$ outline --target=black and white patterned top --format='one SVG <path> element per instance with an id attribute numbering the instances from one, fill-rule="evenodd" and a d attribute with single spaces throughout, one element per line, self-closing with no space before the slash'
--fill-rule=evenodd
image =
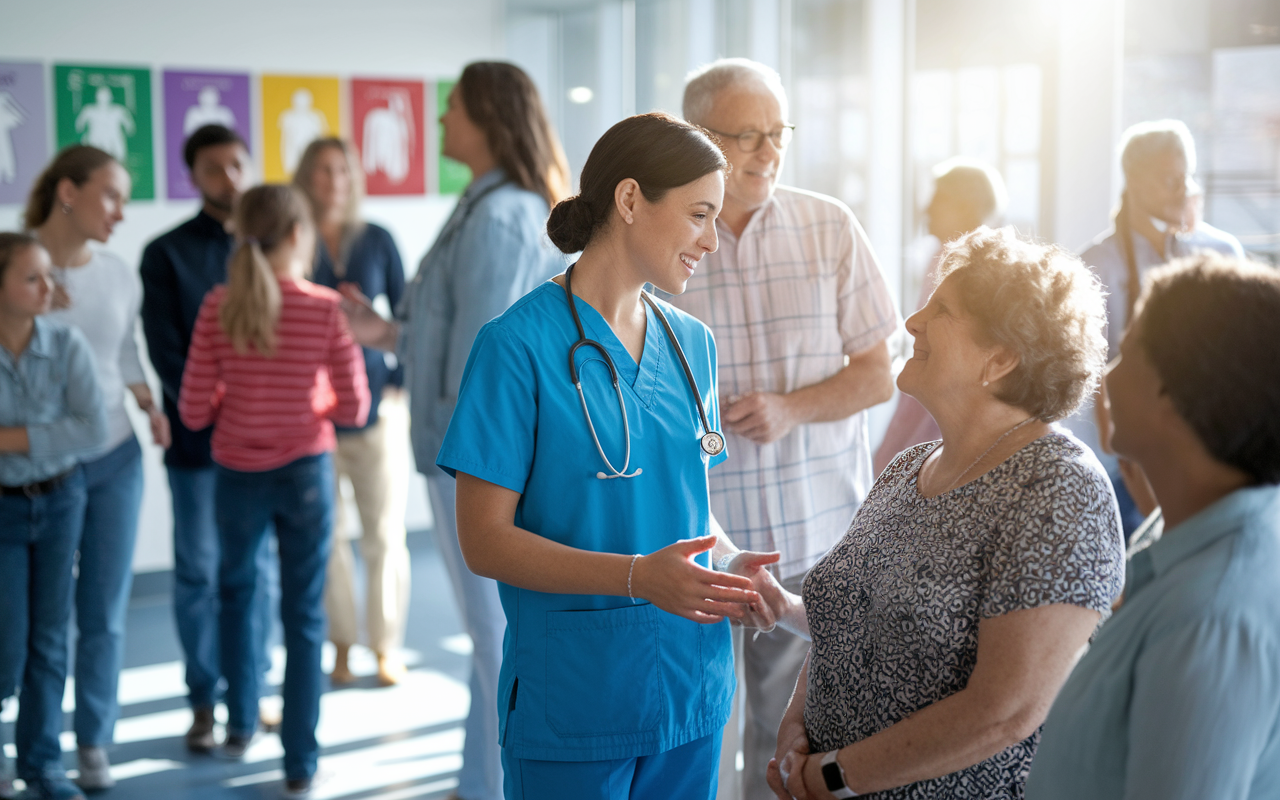
<path id="1" fill-rule="evenodd" d="M 1018 610 L 1065 602 L 1108 614 L 1112 600 L 1123 589 L 1124 555 L 1118 511 L 1111 485 L 1096 458 L 1073 438 L 1056 431 L 1038 439 L 980 478 L 933 498 L 923 498 L 916 487 L 920 467 L 938 443 L 921 444 L 902 452 L 877 480 L 845 536 L 809 573 L 802 590 L 813 642 L 804 719 L 813 752 L 826 752 L 859 741 L 964 688 L 976 664 L 979 621 Z M 1021 798 L 1040 731 L 969 769 L 867 796 L 879 799 Z"/>

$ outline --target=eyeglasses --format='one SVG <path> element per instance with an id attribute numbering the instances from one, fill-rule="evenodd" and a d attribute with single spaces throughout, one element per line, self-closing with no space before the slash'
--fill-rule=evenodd
<path id="1" fill-rule="evenodd" d="M 795 125 L 789 124 L 783 126 L 778 130 L 767 134 L 759 131 L 750 130 L 735 134 L 731 134 L 707 128 L 709 131 L 726 140 L 732 140 L 736 142 L 738 148 L 745 153 L 751 153 L 757 151 L 763 144 L 766 137 L 770 139 L 775 149 L 782 150 L 788 146 L 793 137 Z"/>

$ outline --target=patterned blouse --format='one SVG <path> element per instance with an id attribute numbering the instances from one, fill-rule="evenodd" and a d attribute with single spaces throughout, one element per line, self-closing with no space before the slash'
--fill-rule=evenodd
<path id="1" fill-rule="evenodd" d="M 1074 439 L 1055 431 L 1031 443 L 989 473 L 952 491 L 927 499 L 916 488 L 920 467 L 939 443 L 920 444 L 905 451 L 880 475 L 845 536 L 809 573 L 802 590 L 813 642 L 804 719 L 813 752 L 826 752 L 859 741 L 964 688 L 976 664 L 979 621 L 1022 609 L 1067 602 L 1108 615 L 1112 600 L 1123 589 L 1124 557 L 1118 511 L 1110 483 L 1095 458 Z M 869 795 L 876 799 L 1021 798 L 1040 731 L 984 761 L 952 774 Z"/>

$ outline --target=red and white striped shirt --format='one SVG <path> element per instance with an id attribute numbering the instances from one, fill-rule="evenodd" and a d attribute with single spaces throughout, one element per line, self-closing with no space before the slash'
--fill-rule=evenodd
<path id="1" fill-rule="evenodd" d="M 194 431 L 216 424 L 211 443 L 215 463 L 237 471 L 256 472 L 278 468 L 300 458 L 332 450 L 335 446 L 334 422 L 351 428 L 364 425 L 371 403 L 362 353 L 352 337 L 339 304 L 339 293 L 309 282 L 281 279 L 282 309 L 276 332 L 277 344 L 275 357 L 265 358 L 252 347 L 244 354 L 237 353 L 217 317 L 227 288 L 219 284 L 205 296 L 192 337 L 181 386 L 179 411 L 182 422 Z"/>

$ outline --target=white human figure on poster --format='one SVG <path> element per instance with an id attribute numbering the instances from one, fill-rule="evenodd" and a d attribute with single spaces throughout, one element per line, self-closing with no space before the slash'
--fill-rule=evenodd
<path id="1" fill-rule="evenodd" d="M 281 131 L 281 156 L 285 172 L 291 175 L 295 170 L 305 149 L 311 142 L 327 133 L 329 129 L 328 121 L 322 112 L 313 108 L 313 94 L 305 88 L 299 88 L 292 94 L 292 107 L 280 113 L 278 125 Z"/>
<path id="2" fill-rule="evenodd" d="M 201 127 L 211 124 L 218 124 L 230 128 L 235 128 L 235 115 L 229 108 L 221 104 L 221 98 L 219 90 L 214 86 L 204 86 L 199 91 L 197 97 L 197 104 L 190 106 L 185 113 L 183 127 L 184 135 L 189 135 Z"/>
<path id="3" fill-rule="evenodd" d="M 10 92 L 0 90 L 0 183 L 13 183 L 16 179 L 17 158 L 12 139 L 12 131 L 27 121 L 27 114 Z"/>
<path id="4" fill-rule="evenodd" d="M 97 90 L 95 103 L 83 107 L 76 119 L 75 128 L 77 132 L 85 131 L 81 139 L 82 143 L 94 146 L 110 154 L 118 160 L 123 161 L 127 155 L 127 136 L 132 135 L 136 129 L 133 117 L 127 108 L 114 102 L 111 89 L 101 85 Z"/>
<path id="5" fill-rule="evenodd" d="M 363 165 L 366 173 L 383 172 L 394 184 L 402 183 L 408 175 L 411 161 L 411 148 L 414 143 L 414 129 L 410 105 L 402 91 L 389 96 L 387 107 L 372 110 L 365 116 L 363 144 Z"/>

